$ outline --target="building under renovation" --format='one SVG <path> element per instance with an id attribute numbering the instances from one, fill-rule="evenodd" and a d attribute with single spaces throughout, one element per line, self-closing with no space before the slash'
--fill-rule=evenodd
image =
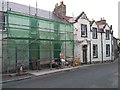
<path id="1" fill-rule="evenodd" d="M 59 58 L 60 51 L 61 52 L 62 52 L 64 56 L 64 58 L 74 58 L 74 45 L 73 28 L 73 24 L 66 21 L 65 17 L 66 15 L 66 4 L 65 6 L 63 2 L 60 3 L 60 5 L 56 4 L 54 9 L 53 12 L 42 10 L 37 8 L 37 4 L 35 8 L 33 7 L 23 5 L 11 2 L 2 2 L 2 10 L 0 13 L 0 23 L 1 21 L 0 28 L 0 41 L 1 39 L 0 45 L 2 48 L 0 52 L 2 52 L 1 54 L 2 68 L 3 72 L 11 73 L 12 72 L 16 71 L 17 67 L 21 64 L 26 68 L 24 69 L 33 69 L 32 65 L 34 61 L 35 62 L 41 62 L 38 64 L 45 66 L 43 65 L 48 64 L 54 59 Z"/>

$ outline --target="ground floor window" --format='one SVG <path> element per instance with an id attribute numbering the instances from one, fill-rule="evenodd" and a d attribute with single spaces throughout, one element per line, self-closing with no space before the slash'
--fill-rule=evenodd
<path id="1" fill-rule="evenodd" d="M 106 57 L 109 57 L 110 55 L 110 45 L 108 44 L 106 44 Z"/>
<path id="2" fill-rule="evenodd" d="M 97 44 L 93 44 L 93 58 L 98 58 L 98 45 Z"/>

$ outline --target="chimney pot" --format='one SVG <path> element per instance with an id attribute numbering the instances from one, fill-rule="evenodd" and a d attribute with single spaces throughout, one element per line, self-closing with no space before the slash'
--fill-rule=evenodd
<path id="1" fill-rule="evenodd" d="M 59 2 L 61 3 L 59 6 L 57 2 L 56 4 L 53 12 L 59 17 L 63 19 L 64 17 L 65 19 L 66 13 L 66 5 L 63 4 L 63 1 Z"/>
<path id="2" fill-rule="evenodd" d="M 106 20 L 104 18 L 103 16 L 103 20 Z"/>
<path id="3" fill-rule="evenodd" d="M 63 2 L 63 1 L 60 2 L 62 6 Z"/>
<path id="4" fill-rule="evenodd" d="M 55 8 L 58 6 L 58 3 L 56 3 Z"/>

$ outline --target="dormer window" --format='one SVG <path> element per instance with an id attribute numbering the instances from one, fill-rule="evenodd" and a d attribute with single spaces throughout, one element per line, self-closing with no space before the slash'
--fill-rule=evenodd
<path id="1" fill-rule="evenodd" d="M 87 25 L 85 24 L 81 24 L 81 37 L 87 37 Z"/>
<path id="2" fill-rule="evenodd" d="M 97 28 L 93 27 L 92 30 L 92 35 L 93 39 L 97 39 Z"/>
<path id="3" fill-rule="evenodd" d="M 110 34 L 109 30 L 106 30 L 106 40 L 109 40 L 110 39 L 109 32 Z"/>

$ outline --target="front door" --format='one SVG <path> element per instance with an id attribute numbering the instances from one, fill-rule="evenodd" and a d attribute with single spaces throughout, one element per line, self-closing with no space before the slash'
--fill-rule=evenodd
<path id="1" fill-rule="evenodd" d="M 83 63 L 86 64 L 87 64 L 87 45 L 83 45 L 82 49 L 83 51 Z"/>

